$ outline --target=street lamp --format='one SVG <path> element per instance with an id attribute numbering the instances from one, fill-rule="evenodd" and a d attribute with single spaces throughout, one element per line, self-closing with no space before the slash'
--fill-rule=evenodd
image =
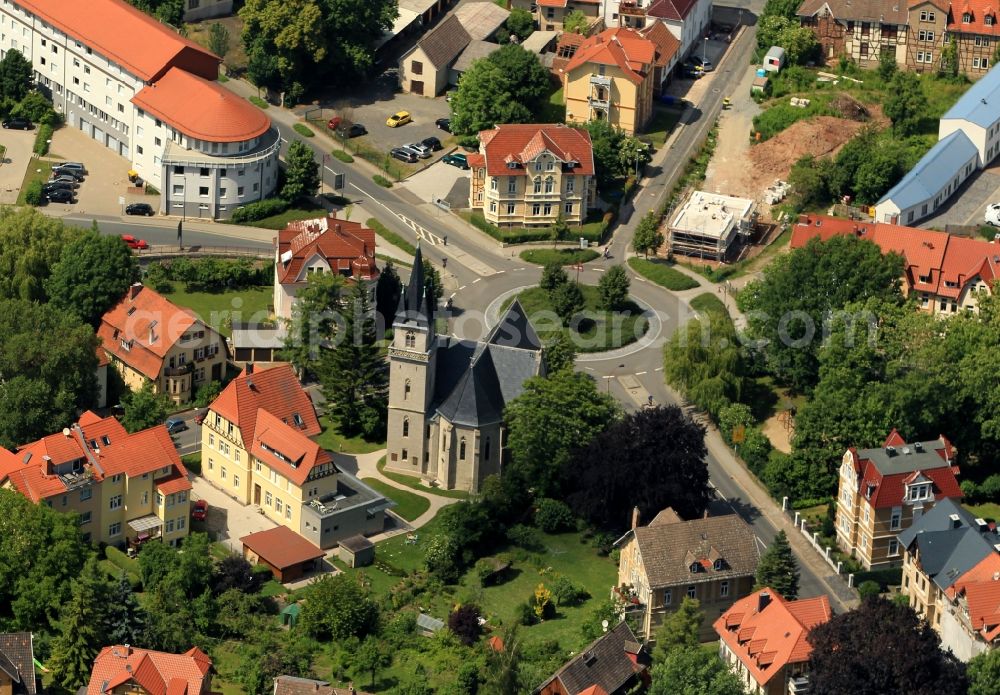
<path id="1" fill-rule="evenodd" d="M 704 62 L 707 58 L 707 44 L 708 38 L 706 35 L 703 40 L 703 54 L 702 59 L 704 65 Z"/>

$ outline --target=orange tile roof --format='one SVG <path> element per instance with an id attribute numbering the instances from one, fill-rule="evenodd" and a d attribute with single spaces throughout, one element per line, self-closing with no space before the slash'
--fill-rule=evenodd
<path id="1" fill-rule="evenodd" d="M 192 650 L 184 654 L 173 654 L 123 646 L 111 646 L 103 648 L 95 659 L 90 681 L 85 695 L 100 695 L 111 692 L 113 688 L 132 681 L 140 685 L 152 695 L 180 695 L 185 691 L 189 695 L 196 695 L 208 692 L 204 652 Z M 180 689 L 182 684 L 185 690 Z"/>
<path id="2" fill-rule="evenodd" d="M 283 285 L 307 281 L 301 269 L 314 255 L 323 258 L 330 266 L 332 272 L 340 273 L 346 271 L 354 278 L 359 276 L 365 280 L 376 280 L 380 272 L 376 265 L 376 241 L 374 231 L 358 223 L 337 219 L 334 215 L 323 218 L 290 222 L 277 236 L 278 278 Z"/>
<path id="3" fill-rule="evenodd" d="M 952 599 L 964 593 L 967 586 L 986 581 L 994 581 L 994 577 L 1000 572 L 1000 554 L 993 553 L 988 555 L 972 568 L 963 573 L 952 585 L 945 589 L 946 594 Z"/>
<path id="4" fill-rule="evenodd" d="M 657 51 L 655 64 L 660 67 L 668 65 L 680 49 L 680 42 L 668 28 L 665 23 L 656 21 L 640 31 L 643 36 L 655 44 Z"/>
<path id="5" fill-rule="evenodd" d="M 997 36 L 998 26 L 997 6 L 994 0 L 961 0 L 950 4 L 947 21 L 947 28 L 949 32 L 955 32 L 993 36 Z M 971 21 L 967 23 L 963 22 L 963 13 L 969 13 Z M 992 17 L 992 25 L 986 25 L 985 20 L 987 16 Z"/>
<path id="6" fill-rule="evenodd" d="M 480 131 L 480 154 L 485 157 L 485 164 L 488 175 L 528 175 L 524 165 L 546 149 L 563 162 L 574 161 L 580 163 L 572 169 L 574 174 L 594 175 L 593 149 L 589 134 L 586 130 L 569 127 L 562 124 L 500 124 L 491 129 Z M 518 163 L 517 168 L 509 168 L 507 163 Z"/>
<path id="7" fill-rule="evenodd" d="M 63 0 L 13 0 L 14 4 L 19 5 L 48 23 L 114 61 L 146 82 L 155 80 L 173 64 L 181 64 L 187 69 L 199 72 L 206 78 L 216 79 L 220 58 L 122 0 L 87 0 L 83 2 L 67 2 Z"/>
<path id="8" fill-rule="evenodd" d="M 969 618 L 973 629 L 977 631 L 981 637 L 990 643 L 1000 638 L 1000 570 L 995 570 L 988 578 L 966 583 L 964 587 L 964 592 L 967 604 Z"/>
<path id="9" fill-rule="evenodd" d="M 304 425 L 299 429 L 303 434 L 310 437 L 319 434 L 321 430 L 312 401 L 299 382 L 291 365 L 283 364 L 264 370 L 256 370 L 249 374 L 246 369 L 230 383 L 208 408 L 235 424 L 240 430 L 244 443 L 253 443 L 257 424 L 258 410 L 263 409 L 280 420 L 294 426 L 294 416 L 298 413 Z"/>
<path id="10" fill-rule="evenodd" d="M 215 142 L 237 142 L 249 140 L 267 132 L 272 124 L 264 112 L 233 92 L 213 82 L 176 67 L 170 69 L 156 82 L 146 86 L 131 99 L 132 103 L 159 118 L 184 133 L 199 139 Z"/>
<path id="11" fill-rule="evenodd" d="M 828 596 L 787 601 L 771 588 L 765 588 L 737 601 L 715 621 L 714 626 L 720 637 L 747 668 L 757 684 L 764 686 L 787 665 L 807 661 L 812 648 L 807 638 L 811 628 L 831 620 L 832 614 Z M 771 598 L 760 608 L 762 594 Z"/>
<path id="12" fill-rule="evenodd" d="M 564 71 L 569 72 L 588 63 L 593 63 L 618 66 L 629 80 L 637 84 L 642 82 L 656 60 L 657 49 L 655 44 L 633 29 L 620 27 L 605 30 L 586 39 L 579 47 Z"/>
<path id="13" fill-rule="evenodd" d="M 151 379 L 158 379 L 162 370 L 165 356 L 184 333 L 199 321 L 193 312 L 175 305 L 152 289 L 137 284 L 130 289 L 119 303 L 104 314 L 98 335 L 106 351 Z M 123 340 L 131 341 L 131 348 L 127 350 L 121 346 Z M 205 327 L 206 332 L 213 330 Z"/>
<path id="14" fill-rule="evenodd" d="M 261 407 L 257 412 L 256 425 L 251 452 L 253 456 L 267 464 L 271 468 L 301 487 L 315 466 L 333 462 L 331 455 L 297 429 L 287 424 Z"/>
<path id="15" fill-rule="evenodd" d="M 124 474 L 131 478 L 170 466 L 181 475 L 187 472 L 164 425 L 157 425 L 148 429 L 125 436 L 117 441 L 112 437 L 110 446 L 102 446 L 99 459 L 106 475 Z"/>
<path id="16" fill-rule="evenodd" d="M 968 284 L 979 278 L 988 285 L 1000 277 L 1000 244 L 983 240 L 956 236 L 941 232 L 884 223 L 861 222 L 820 215 L 802 215 L 793 230 L 790 248 L 800 248 L 813 238 L 824 240 L 834 237 L 852 234 L 875 243 L 885 252 L 896 252 L 904 257 L 907 284 L 914 290 L 957 299 Z"/>
<path id="17" fill-rule="evenodd" d="M 176 471 L 167 478 L 156 481 L 156 487 L 159 492 L 165 495 L 173 494 L 179 492 L 193 489 L 192 484 L 185 474 Z"/>
<path id="18" fill-rule="evenodd" d="M 286 526 L 280 525 L 274 528 L 254 533 L 240 538 L 240 542 L 255 553 L 273 567 L 282 570 L 297 564 L 324 557 L 325 552 Z"/>

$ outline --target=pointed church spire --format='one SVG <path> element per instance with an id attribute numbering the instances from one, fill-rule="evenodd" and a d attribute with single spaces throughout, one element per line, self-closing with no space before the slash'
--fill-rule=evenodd
<path id="1" fill-rule="evenodd" d="M 414 256 L 413 267 L 407 287 L 400 297 L 400 304 L 397 314 L 397 321 L 405 322 L 414 321 L 419 324 L 424 324 L 428 325 L 432 322 L 433 314 L 432 300 L 428 297 L 425 287 L 425 279 L 423 267 L 423 260 L 421 247 L 419 239 Z"/>

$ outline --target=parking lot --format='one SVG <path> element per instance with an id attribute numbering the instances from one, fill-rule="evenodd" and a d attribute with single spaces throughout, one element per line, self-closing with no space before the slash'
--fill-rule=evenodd
<path id="1" fill-rule="evenodd" d="M 32 160 L 32 153 L 36 130 L 25 131 L 17 130 L 3 130 L 0 134 L 0 144 L 4 145 L 6 149 L 0 169 L 0 203 L 7 204 L 12 204 L 16 202 L 27 169 Z"/>
<path id="2" fill-rule="evenodd" d="M 197 522 L 202 528 L 196 526 L 193 530 L 207 530 L 213 539 L 224 543 L 237 554 L 243 551 L 238 538 L 260 531 L 273 528 L 277 525 L 261 513 L 258 506 L 252 505 L 244 506 L 210 484 L 202 476 L 194 476 L 192 480 L 193 487 L 192 500 L 203 499 L 209 503 L 208 511 L 205 523 Z"/>
<path id="3" fill-rule="evenodd" d="M 984 225 L 985 210 L 989 204 L 1000 202 L 1000 164 L 995 164 L 975 174 L 942 209 L 938 214 L 919 223 L 919 227 L 945 230 L 948 225 Z"/>
<path id="4" fill-rule="evenodd" d="M 438 199 L 446 199 L 452 208 L 464 208 L 468 207 L 470 184 L 470 172 L 448 164 L 438 161 L 424 170 L 411 176 L 399 185 L 414 195 L 421 202 L 433 202 Z M 440 155 L 447 150 L 435 154 Z"/>

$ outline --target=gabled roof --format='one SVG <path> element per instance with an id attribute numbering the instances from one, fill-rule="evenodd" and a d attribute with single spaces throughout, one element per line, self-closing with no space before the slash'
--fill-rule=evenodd
<path id="1" fill-rule="evenodd" d="M 339 219 L 331 215 L 323 218 L 293 221 L 277 234 L 277 271 L 279 284 L 290 284 L 306 282 L 303 267 L 314 257 L 320 257 L 329 265 L 332 272 L 355 278 L 360 276 L 364 280 L 376 279 L 379 273 L 376 263 L 376 241 L 374 231 L 358 223 Z"/>
<path id="2" fill-rule="evenodd" d="M 274 686 L 273 695 L 370 695 L 359 690 L 333 687 L 326 681 L 303 678 L 286 675 L 282 675 L 274 678 Z"/>
<path id="3" fill-rule="evenodd" d="M 182 63 L 189 68 L 202 61 L 210 63 L 216 71 L 220 58 L 122 0 L 87 0 L 83 2 L 66 2 L 62 0 L 14 0 L 14 4 L 22 7 L 63 32 L 119 64 L 146 82 L 155 80 L 173 64 Z M 216 73 L 202 75 L 214 80 Z"/>
<path id="4" fill-rule="evenodd" d="M 324 557 L 325 552 L 299 534 L 284 525 L 280 525 L 273 528 L 248 535 L 240 538 L 241 543 L 273 567 L 282 570 L 286 569 L 295 565 Z"/>
<path id="5" fill-rule="evenodd" d="M 253 442 L 257 424 L 258 412 L 262 409 L 309 437 L 319 434 L 321 430 L 312 401 L 299 382 L 291 365 L 283 364 L 264 370 L 248 367 L 235 379 L 231 381 L 208 409 L 234 423 L 240 430 L 243 443 L 248 446 Z"/>
<path id="6" fill-rule="evenodd" d="M 442 69 L 450 65 L 458 56 L 471 40 L 471 37 L 455 14 L 451 14 L 417 43 L 416 49 L 420 49 L 435 68 Z"/>
<path id="7" fill-rule="evenodd" d="M 995 0 L 961 0 L 950 3 L 947 26 L 949 32 L 980 34 L 995 37 L 997 30 L 997 12 L 998 6 Z M 985 17 L 992 17 L 992 25 L 986 25 Z M 970 16 L 970 22 L 966 23 L 963 16 L 967 12 Z"/>
<path id="8" fill-rule="evenodd" d="M 904 25 L 908 23 L 908 16 L 906 4 L 897 0 L 805 0 L 796 12 L 799 17 L 811 17 L 822 13 L 826 7 L 835 19 L 843 21 L 868 21 Z"/>
<path id="9" fill-rule="evenodd" d="M 171 654 L 122 645 L 104 647 L 95 659 L 90 681 L 86 690 L 86 695 L 100 695 L 111 692 L 113 688 L 131 681 L 136 683 L 152 695 L 205 695 L 208 691 L 206 678 L 212 662 L 199 650 L 193 649 L 184 654 Z"/>
<path id="10" fill-rule="evenodd" d="M 655 64 L 660 67 L 667 66 L 680 49 L 680 42 L 668 28 L 665 23 L 657 21 L 640 30 L 640 33 L 647 39 L 653 42 L 656 46 L 657 51 Z"/>
<path id="11" fill-rule="evenodd" d="M 652 0 L 646 11 L 647 16 L 676 21 L 682 21 L 686 20 L 691 11 L 697 4 L 697 0 Z"/>
<path id="12" fill-rule="evenodd" d="M 532 175 L 525 165 L 546 150 L 562 163 L 576 162 L 572 170 L 574 174 L 593 175 L 595 170 L 592 144 L 588 131 L 581 129 L 572 128 L 562 124 L 503 124 L 479 132 L 481 154 L 485 156 L 487 175 Z M 512 169 L 509 164 L 515 165 Z"/>
<path id="13" fill-rule="evenodd" d="M 936 143 L 899 182 L 878 201 L 877 205 L 890 201 L 902 210 L 932 199 L 947 181 L 958 174 L 962 168 L 972 159 L 978 157 L 978 150 L 963 130 L 956 130 Z M 951 116 L 947 114 L 941 119 L 952 118 L 984 118 L 974 107 L 966 116 Z M 956 110 L 957 104 L 949 113 Z M 970 93 L 966 92 L 963 99 Z M 975 88 L 975 84 L 969 91 Z"/>
<path id="14" fill-rule="evenodd" d="M 251 453 L 255 458 L 261 460 L 271 468 L 301 487 L 315 467 L 324 464 L 332 464 L 333 460 L 330 454 L 296 428 L 287 424 L 263 408 L 258 408 Z"/>
<path id="15" fill-rule="evenodd" d="M 541 350 L 543 345 L 526 314 L 519 300 L 515 299 L 499 322 L 490 332 L 484 342 L 495 345 L 526 350 Z"/>
<path id="16" fill-rule="evenodd" d="M 620 546 L 634 535 L 646 574 L 648 586 L 653 589 L 731 578 L 751 576 L 755 574 L 760 555 L 756 537 L 748 524 L 736 514 L 671 522 L 669 517 L 661 519 L 662 511 L 650 525 L 633 529 L 615 543 Z M 715 564 L 715 559 L 721 560 L 718 570 Z M 697 565 L 696 571 L 692 571 L 692 565 Z"/>
<path id="17" fill-rule="evenodd" d="M 787 601 L 771 588 L 765 588 L 737 601 L 714 622 L 714 629 L 747 669 L 757 684 L 764 686 L 787 665 L 808 661 L 812 647 L 808 640 L 809 632 L 815 627 L 830 621 L 832 614 L 829 599 L 825 595 L 815 598 Z"/>
<path id="18" fill-rule="evenodd" d="M 460 4 L 454 11 L 454 15 L 459 21 L 472 40 L 485 40 L 494 34 L 506 21 L 511 12 L 493 2 L 478 1 Z"/>
<path id="19" fill-rule="evenodd" d="M 564 71 L 569 72 L 581 66 L 591 63 L 618 66 L 628 80 L 638 84 L 644 80 L 650 68 L 655 64 L 657 57 L 656 45 L 634 29 L 620 27 L 607 29 L 584 40 L 566 66 Z"/>
<path id="20" fill-rule="evenodd" d="M 470 69 L 475 61 L 487 57 L 501 47 L 498 44 L 478 39 L 472 39 L 466 46 L 459 55 L 452 66 L 452 69 L 459 73 L 463 73 Z"/>
<path id="21" fill-rule="evenodd" d="M 902 505 L 907 485 L 913 483 L 915 474 L 922 475 L 933 484 L 934 499 L 960 498 L 962 493 L 957 480 L 958 467 L 954 463 L 954 451 L 950 442 L 942 435 L 936 440 L 907 444 L 900 434 L 894 429 L 880 448 L 864 449 L 849 449 L 858 481 L 858 493 L 863 495 L 875 509 Z"/>
<path id="22" fill-rule="evenodd" d="M 185 70 L 175 67 L 170 69 L 155 82 L 146 86 L 131 99 L 132 103 L 184 133 L 195 138 L 215 142 L 238 142 L 250 140 L 267 132 L 271 124 L 265 113 L 240 96 L 217 83 L 195 75 Z M 183 104 L 187 104 L 188 108 L 179 108 Z"/>
<path id="23" fill-rule="evenodd" d="M 504 405 L 497 376 L 489 350 L 485 350 L 477 359 L 473 360 L 452 392 L 438 408 L 438 412 L 451 423 L 466 425 L 472 427 L 480 427 L 501 422 Z"/>
<path id="24" fill-rule="evenodd" d="M 597 686 L 607 693 L 612 693 L 629 684 L 648 668 L 649 662 L 644 652 L 634 648 L 639 643 L 626 622 L 622 622 L 589 645 L 534 691 L 538 693 L 555 681 L 559 684 L 564 692 L 577 695 Z"/>
<path id="25" fill-rule="evenodd" d="M 0 633 L 0 671 L 6 673 L 13 683 L 13 695 L 36 695 L 37 685 L 34 666 L 33 641 L 31 632 Z"/>

